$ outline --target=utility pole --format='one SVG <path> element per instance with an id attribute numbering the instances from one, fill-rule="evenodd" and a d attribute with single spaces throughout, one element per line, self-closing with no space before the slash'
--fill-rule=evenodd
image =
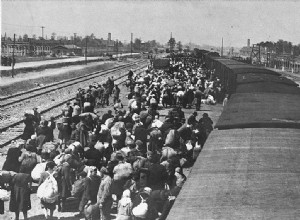
<path id="1" fill-rule="evenodd" d="M 132 58 L 132 54 L 133 50 L 132 52 L 133 39 L 133 33 L 131 33 L 131 56 Z"/>
<path id="2" fill-rule="evenodd" d="M 75 44 L 76 34 L 78 33 L 74 33 L 73 46 L 73 52 L 75 55 Z"/>
<path id="3" fill-rule="evenodd" d="M 222 38 L 222 42 L 221 53 L 221 57 L 223 57 L 223 36 Z"/>
<path id="4" fill-rule="evenodd" d="M 87 35 L 86 37 L 86 41 L 85 54 L 85 63 L 87 66 Z"/>
<path id="5" fill-rule="evenodd" d="M 12 78 L 14 78 L 14 71 L 15 59 L 14 55 L 15 45 L 15 38 L 16 34 L 14 34 L 13 48 L 12 61 L 12 65 L 11 63 L 12 67 Z"/>
<path id="6" fill-rule="evenodd" d="M 117 57 L 118 59 L 118 39 L 116 39 L 116 47 Z"/>
<path id="7" fill-rule="evenodd" d="M 43 46 L 44 34 L 44 28 L 46 27 L 42 26 L 41 25 L 42 31 L 42 57 L 44 57 L 44 50 Z"/>

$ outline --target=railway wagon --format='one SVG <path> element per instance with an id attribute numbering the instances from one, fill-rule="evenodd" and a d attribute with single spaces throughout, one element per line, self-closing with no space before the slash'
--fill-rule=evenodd
<path id="1" fill-rule="evenodd" d="M 270 71 L 243 64 L 231 65 L 229 60 L 222 63 L 214 59 L 221 66 L 236 77 L 234 89 L 213 131 L 208 138 L 189 175 L 187 180 L 175 202 L 167 219 L 171 220 L 182 219 L 300 219 L 300 110 L 300 90 L 297 84 Z"/>

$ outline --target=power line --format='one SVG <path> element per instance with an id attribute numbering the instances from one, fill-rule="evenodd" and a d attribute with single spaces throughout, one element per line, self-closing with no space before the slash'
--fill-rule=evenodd
<path id="1" fill-rule="evenodd" d="M 16 26 L 27 27 L 39 27 L 41 26 L 28 25 L 24 25 L 14 24 L 3 22 L 1 23 L 3 24 L 12 26 Z"/>

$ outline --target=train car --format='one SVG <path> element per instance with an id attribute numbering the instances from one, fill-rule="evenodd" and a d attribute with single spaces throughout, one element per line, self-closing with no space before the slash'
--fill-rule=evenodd
<path id="1" fill-rule="evenodd" d="M 292 81 L 281 76 L 277 73 L 260 67 L 242 64 L 215 58 L 212 62 L 216 62 L 221 77 L 226 80 L 228 88 L 231 88 L 231 95 L 213 131 L 208 138 L 189 175 L 187 180 L 175 202 L 167 219 L 171 220 L 182 219 L 300 219 L 300 186 L 300 90 L 297 84 Z M 236 79 L 231 81 L 227 78 Z"/>
<path id="2" fill-rule="evenodd" d="M 251 219 L 299 219 L 300 215 L 300 192 L 299 188 L 300 176 L 300 129 L 266 128 L 247 128 L 245 129 L 230 129 L 220 131 L 216 130 L 211 133 L 202 151 L 196 161 L 187 180 L 175 202 L 171 210 L 167 219 L 171 220 L 194 219 L 192 220 L 209 219 L 228 219 L 232 220 Z"/>

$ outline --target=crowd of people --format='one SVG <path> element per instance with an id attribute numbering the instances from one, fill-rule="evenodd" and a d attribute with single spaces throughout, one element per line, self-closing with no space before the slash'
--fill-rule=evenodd
<path id="1" fill-rule="evenodd" d="M 209 70 L 201 60 L 190 57 L 174 57 L 170 59 L 171 67 L 167 70 L 155 70 L 150 67 L 141 75 L 136 75 L 130 70 L 126 83 L 128 94 L 128 107 L 124 107 L 120 99 L 120 89 L 114 82 L 114 78 L 109 78 L 103 85 L 95 83 L 87 89 L 79 89 L 72 105 L 69 101 L 62 111 L 64 116 L 57 121 L 53 116 L 48 120 L 43 119 L 36 108 L 32 113 L 25 113 L 25 127 L 23 135 L 24 142 L 17 142 L 9 149 L 6 160 L 2 169 L 2 176 L 10 176 L 7 180 L 11 191 L 10 204 L 10 211 L 15 212 L 16 219 L 19 219 L 19 212 L 23 212 L 25 220 L 27 217 L 27 212 L 31 207 L 30 195 L 32 182 L 38 183 L 37 195 L 41 200 L 41 206 L 44 210 L 46 219 L 51 218 L 56 207 L 62 212 L 70 209 L 70 197 L 77 198 L 78 217 L 84 217 L 88 219 L 111 219 L 111 212 L 116 212 L 116 219 L 121 220 L 157 219 L 161 220 L 166 218 L 172 206 L 186 179 L 182 169 L 186 166 L 191 166 L 202 148 L 209 134 L 213 129 L 213 123 L 207 113 L 203 114 L 200 120 L 196 119 L 203 103 L 212 104 L 223 101 L 225 92 L 219 80 L 215 77 L 214 70 Z M 100 115 L 95 113 L 96 108 L 109 107 L 107 113 Z M 194 113 L 186 117 L 183 108 L 195 108 Z M 164 119 L 159 115 L 161 108 L 170 108 Z M 56 128 L 58 129 L 58 136 L 53 135 Z"/>

